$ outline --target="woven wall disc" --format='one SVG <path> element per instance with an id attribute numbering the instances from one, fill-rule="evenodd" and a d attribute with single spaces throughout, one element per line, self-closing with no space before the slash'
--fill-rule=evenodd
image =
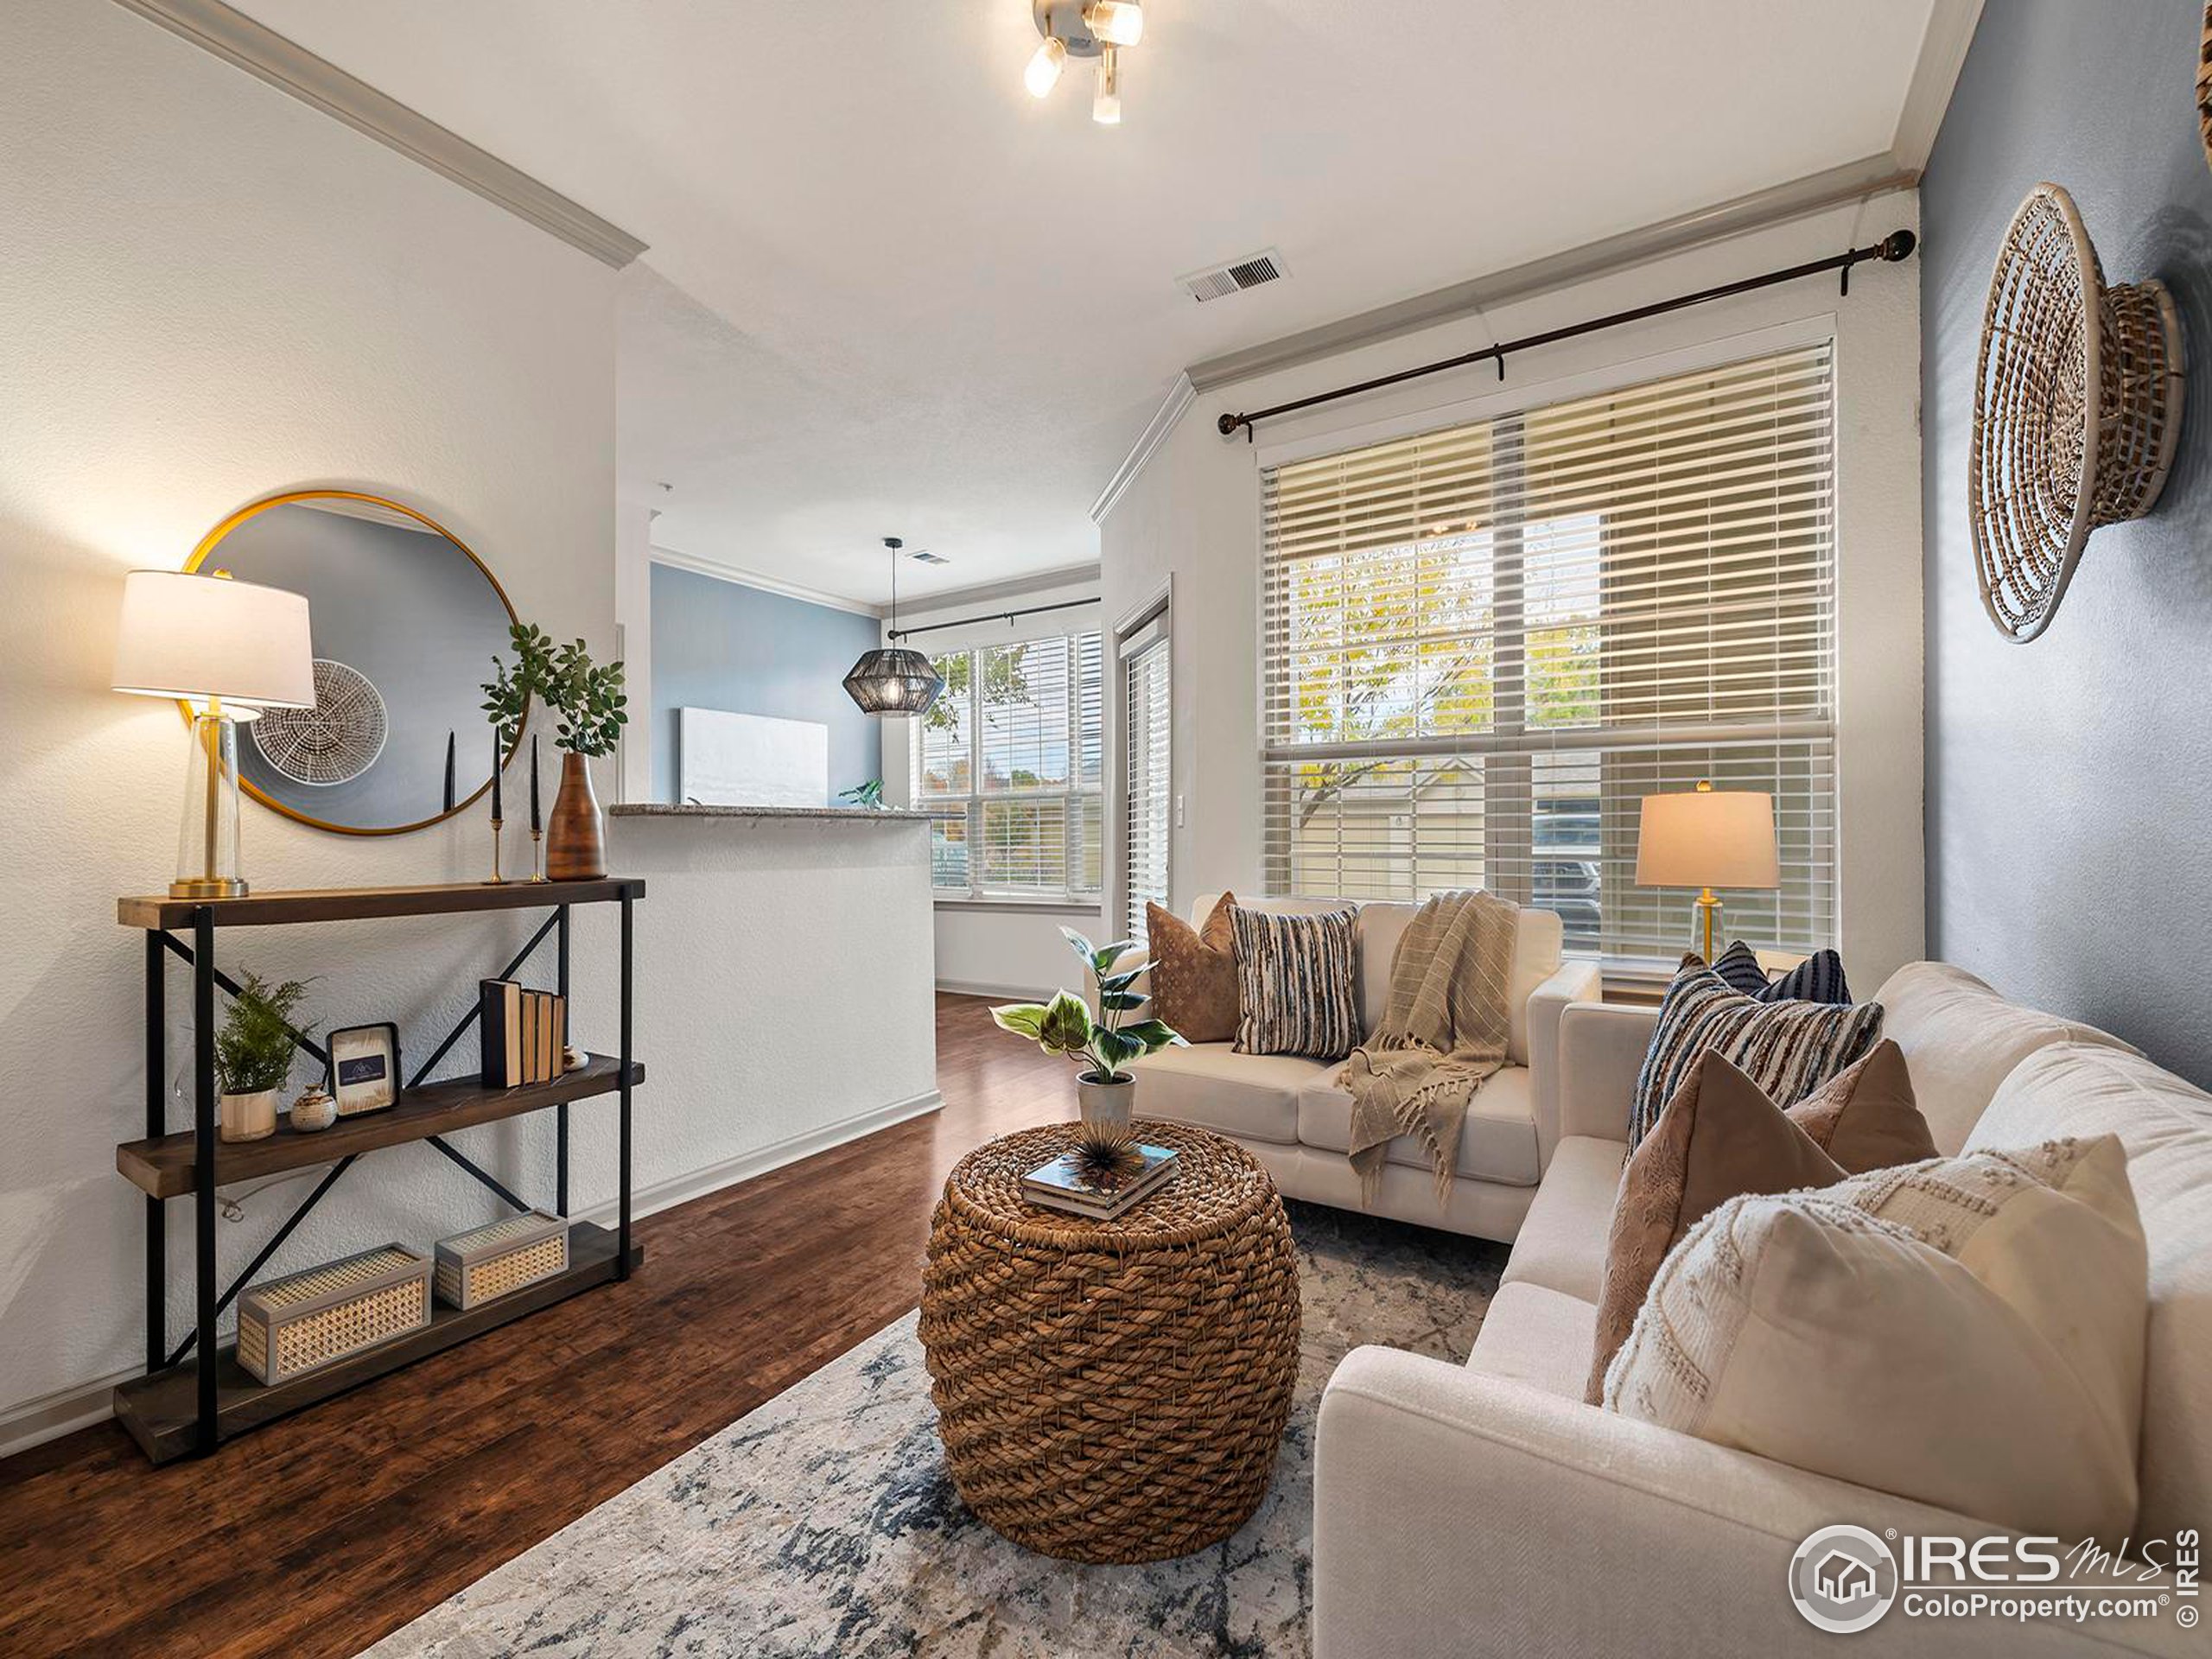
<path id="1" fill-rule="evenodd" d="M 1990 618 L 2008 639 L 2022 644 L 2039 635 L 2055 613 L 2093 529 L 2144 516 L 2156 503 L 2173 460 L 2183 410 L 2183 365 L 2178 319 L 2164 285 L 2154 281 L 2107 288 L 2078 212 L 2063 188 L 2044 182 L 2031 192 L 2009 227 L 1992 277 L 1977 366 L 1968 482 L 1970 521 L 1981 594 Z"/>
<path id="2" fill-rule="evenodd" d="M 380 756 L 388 735 L 387 713 L 383 699 L 372 683 L 357 670 L 334 660 L 316 658 L 312 663 L 316 703 L 309 709 L 265 710 L 251 726 L 255 743 L 271 766 L 286 778 L 304 785 L 327 786 L 349 782 L 363 774 Z"/>

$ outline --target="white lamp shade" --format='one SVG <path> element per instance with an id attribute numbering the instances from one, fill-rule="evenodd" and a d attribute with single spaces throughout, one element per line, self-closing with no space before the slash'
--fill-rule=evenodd
<path id="1" fill-rule="evenodd" d="M 1639 886 L 1767 889 L 1778 887 L 1778 856 L 1771 797 L 1768 793 L 1699 790 L 1643 797 L 1636 880 Z"/>
<path id="2" fill-rule="evenodd" d="M 308 601 L 298 593 L 224 578 L 177 571 L 139 570 L 127 574 L 112 683 L 116 690 L 142 695 L 200 700 L 217 698 L 250 709 L 313 707 L 315 701 Z"/>

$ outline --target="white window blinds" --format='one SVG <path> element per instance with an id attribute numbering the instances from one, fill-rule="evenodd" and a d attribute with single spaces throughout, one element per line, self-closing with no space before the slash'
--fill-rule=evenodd
<path id="1" fill-rule="evenodd" d="M 1170 640 L 1163 625 L 1154 621 L 1120 641 L 1124 690 L 1122 736 L 1124 747 L 1123 804 L 1124 932 L 1140 942 L 1146 938 L 1145 913 L 1147 902 L 1167 905 L 1169 888 L 1171 679 Z"/>
<path id="2" fill-rule="evenodd" d="M 1833 942 L 1835 908 L 1834 458 L 1831 347 L 1825 345 L 1264 471 L 1264 772 L 1267 876 L 1274 892 L 1403 899 L 1475 885 L 1562 914 L 1571 948 L 1630 958 L 1669 957 L 1686 944 L 1690 893 L 1637 888 L 1632 879 L 1640 797 L 1696 784 L 1772 792 L 1781 842 L 1781 890 L 1726 895 L 1731 934 L 1800 950 Z"/>
<path id="3" fill-rule="evenodd" d="M 915 755 L 914 799 L 933 815 L 933 884 L 940 893 L 982 897 L 1095 898 L 1103 885 L 1103 682 L 1101 635 L 1090 632 L 981 646 L 932 658 L 947 689 L 920 721 Z"/>

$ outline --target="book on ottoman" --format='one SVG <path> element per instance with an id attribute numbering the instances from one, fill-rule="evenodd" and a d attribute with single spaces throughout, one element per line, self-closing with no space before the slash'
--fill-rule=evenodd
<path id="1" fill-rule="evenodd" d="M 1177 1154 L 1173 1149 L 1141 1143 L 1131 1148 L 1133 1158 L 1122 1171 L 1101 1173 L 1079 1153 L 1066 1153 L 1025 1175 L 1022 1181 L 1023 1198 L 1027 1203 L 1098 1220 L 1111 1220 L 1144 1199 L 1173 1177 Z"/>

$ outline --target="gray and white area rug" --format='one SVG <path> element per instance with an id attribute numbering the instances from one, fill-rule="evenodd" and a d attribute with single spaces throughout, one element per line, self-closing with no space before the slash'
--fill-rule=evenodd
<path id="1" fill-rule="evenodd" d="M 966 1512 L 944 1469 L 914 1316 L 899 1321 L 376 1645 L 372 1659 L 493 1659 L 511 1655 L 857 1659 L 918 1654 L 934 1659 L 1080 1659 L 1088 1656 L 1305 1656 L 1308 1651 L 1313 1419 L 1325 1381 L 1351 1348 L 1373 1342 L 1459 1360 L 1467 1353 L 1507 1256 L 1504 1247 L 1312 1206 L 1290 1205 L 1301 1272 L 1302 1350 L 1296 1396 L 1272 1489 L 1254 1517 L 1223 1544 L 1180 1560 L 1135 1567 L 1084 1567 L 1038 1556 L 1004 1541 Z"/>

